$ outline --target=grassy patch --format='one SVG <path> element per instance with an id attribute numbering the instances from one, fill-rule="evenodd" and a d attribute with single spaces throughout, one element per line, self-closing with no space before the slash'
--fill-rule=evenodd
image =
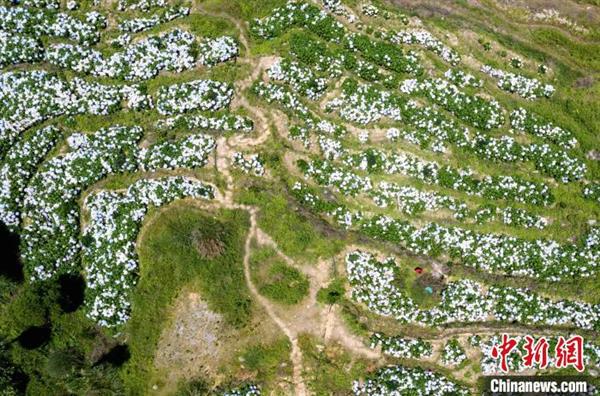
<path id="1" fill-rule="evenodd" d="M 346 351 L 339 346 L 335 345 L 327 345 L 323 348 L 318 346 L 319 342 L 311 336 L 304 334 L 299 336 L 299 344 L 303 354 L 305 370 L 304 376 L 311 391 L 317 395 L 341 395 L 350 394 L 353 381 L 365 374 L 367 367 L 366 361 L 354 358 Z"/>
<path id="2" fill-rule="evenodd" d="M 309 261 L 313 261 L 319 258 L 331 257 L 338 253 L 343 246 L 343 241 L 332 238 L 324 235 L 313 227 L 308 219 L 297 211 L 286 198 L 282 191 L 267 190 L 263 187 L 250 187 L 240 191 L 238 200 L 242 203 L 259 207 L 258 222 L 259 226 L 274 239 L 285 254 L 291 257 Z"/>
<path id="3" fill-rule="evenodd" d="M 211 309 L 222 314 L 227 322 L 236 327 L 243 327 L 247 322 L 251 313 L 249 294 L 245 286 L 242 262 L 244 241 L 248 226 L 248 216 L 242 211 L 220 211 L 215 217 L 199 209 L 177 205 L 159 214 L 157 219 L 144 231 L 144 236 L 140 243 L 139 252 L 141 275 L 132 300 L 132 315 L 127 328 L 130 341 L 131 359 L 124 368 L 123 375 L 130 394 L 145 394 L 153 372 L 153 356 L 162 327 L 166 319 L 169 306 L 181 288 L 189 283 L 199 290 Z M 197 247 L 198 241 L 207 240 L 218 240 L 222 248 L 218 255 L 204 257 Z"/>
<path id="4" fill-rule="evenodd" d="M 241 354 L 238 360 L 242 361 L 242 365 L 244 370 L 252 372 L 256 383 L 274 385 L 280 378 L 291 375 L 292 364 L 289 360 L 291 346 L 287 338 L 282 338 L 269 344 L 260 344 L 252 345 Z"/>
<path id="5" fill-rule="evenodd" d="M 308 279 L 301 272 L 285 263 L 272 248 L 260 248 L 251 256 L 251 264 L 254 282 L 257 286 L 260 293 L 270 299 L 283 304 L 292 305 L 298 303 L 308 294 L 309 284 Z"/>

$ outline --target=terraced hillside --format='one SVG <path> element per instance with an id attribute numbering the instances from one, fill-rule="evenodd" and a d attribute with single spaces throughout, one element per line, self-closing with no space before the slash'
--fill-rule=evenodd
<path id="1" fill-rule="evenodd" d="M 481 395 L 484 376 L 509 373 L 584 375 L 595 384 L 600 368 L 600 111 L 600 5 L 593 0 L 564 1 L 472 0 L 467 1 L 249 0 L 134 0 L 100 1 L 21 0 L 0 2 L 0 223 L 8 257 L 0 270 L 0 395 L 313 395 Z M 575 335 L 583 338 L 581 364 L 561 361 L 558 354 Z M 544 336 L 551 361 L 528 361 L 521 353 Z M 504 367 L 496 349 L 506 339 L 515 340 Z"/>

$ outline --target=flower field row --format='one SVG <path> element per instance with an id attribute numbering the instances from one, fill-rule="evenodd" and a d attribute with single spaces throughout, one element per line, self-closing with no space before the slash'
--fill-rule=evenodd
<path id="1" fill-rule="evenodd" d="M 22 231 L 22 240 L 21 255 L 27 273 L 34 280 L 44 280 L 58 274 L 67 273 L 78 269 L 77 256 L 79 252 L 79 211 L 77 200 L 82 191 L 108 174 L 117 172 L 132 171 L 136 169 L 135 153 L 137 152 L 137 144 L 144 132 L 138 127 L 124 127 L 116 126 L 101 130 L 92 135 L 75 134 L 70 137 L 68 141 L 71 149 L 68 153 L 56 156 L 43 163 L 25 190 L 23 217 L 28 220 Z"/>
<path id="2" fill-rule="evenodd" d="M 529 134 L 540 137 L 559 146 L 563 146 L 568 148 L 572 148 L 576 146 L 578 142 L 574 137 L 572 133 L 564 129 L 542 119 L 538 116 L 522 108 L 519 108 L 510 113 L 510 119 L 511 127 L 516 131 L 529 133 Z"/>
<path id="3" fill-rule="evenodd" d="M 307 97 L 312 100 L 317 100 L 327 88 L 327 81 L 323 78 L 317 77 L 311 69 L 302 65 L 298 62 L 291 60 L 287 58 L 283 58 L 272 65 L 268 70 L 268 75 L 270 79 L 287 83 L 297 92 Z"/>
<path id="4" fill-rule="evenodd" d="M 228 61 L 237 57 L 239 53 L 239 47 L 237 41 L 233 38 L 229 36 L 221 36 L 213 39 L 207 38 L 200 41 L 198 48 L 199 55 L 198 58 L 198 62 L 203 65 L 209 66 L 213 66 L 219 63 Z"/>
<path id="5" fill-rule="evenodd" d="M 517 162 L 532 162 L 539 171 L 565 183 L 583 178 L 587 170 L 585 163 L 577 157 L 572 156 L 564 150 L 547 144 L 520 144 L 511 136 L 494 137 L 477 132 L 473 133 L 444 117 L 433 109 L 420 107 L 415 101 L 405 99 L 388 91 L 377 88 L 373 85 L 359 84 L 355 81 L 345 80 L 342 95 L 328 102 L 326 106 L 327 110 L 337 110 L 343 119 L 362 124 L 372 123 L 386 117 L 395 121 L 405 121 L 420 129 L 420 135 L 415 136 L 419 143 L 426 143 L 427 138 L 434 138 L 439 151 L 445 151 L 439 146 L 447 142 L 455 145 L 463 150 L 474 154 L 480 159 L 512 163 Z M 405 89 L 418 87 L 416 80 L 406 80 Z M 496 115 L 492 119 L 497 120 Z"/>
<path id="6" fill-rule="evenodd" d="M 361 152 L 348 154 L 343 160 L 345 165 L 354 169 L 365 171 L 371 174 L 383 174 L 387 175 L 398 174 L 414 178 L 425 183 L 463 192 L 469 195 L 480 196 L 487 199 L 511 201 L 542 206 L 551 204 L 554 199 L 549 187 L 545 184 L 525 180 L 518 176 L 478 176 L 469 168 L 455 168 L 448 165 L 443 166 L 436 162 L 428 161 L 414 155 L 402 152 L 393 152 L 389 153 L 379 150 L 370 148 Z"/>
<path id="7" fill-rule="evenodd" d="M 419 45 L 435 53 L 445 61 L 453 65 L 460 63 L 460 55 L 455 51 L 447 46 L 425 29 L 413 29 L 411 30 L 404 30 L 389 34 L 388 38 L 391 42 L 399 44 L 406 44 Z"/>
<path id="8" fill-rule="evenodd" d="M 237 388 L 233 389 L 220 393 L 220 396 L 259 396 L 262 394 L 260 388 L 256 385 L 250 384 Z"/>
<path id="9" fill-rule="evenodd" d="M 100 35 L 98 27 L 86 21 L 82 21 L 68 14 L 51 10 L 42 10 L 33 8 L 13 7 L 0 6 L 0 29 L 8 32 L 25 34 L 37 38 L 44 36 L 50 36 L 69 39 L 81 43 L 93 44 L 99 41 Z"/>
<path id="10" fill-rule="evenodd" d="M 134 33 L 146 30 L 163 23 L 182 17 L 189 15 L 190 9 L 187 7 L 174 6 L 176 7 L 170 7 L 163 9 L 149 17 L 128 19 L 121 21 L 118 26 L 119 30 L 125 32 Z"/>
<path id="11" fill-rule="evenodd" d="M 149 206 L 158 207 L 164 205 L 174 200 L 188 197 L 208 199 L 214 198 L 214 191 L 213 187 L 197 181 L 180 177 L 157 179 L 142 179 L 129 186 L 126 192 L 102 191 L 88 195 L 83 206 L 90 212 L 90 219 L 83 232 L 82 240 L 83 248 L 83 261 L 87 285 L 86 292 L 86 315 L 100 325 L 108 327 L 117 327 L 125 323 L 129 318 L 131 290 L 136 286 L 138 263 L 135 247 L 136 235 Z"/>
<path id="12" fill-rule="evenodd" d="M 156 108 L 159 113 L 163 115 L 169 115 L 181 113 L 194 110 L 209 111 L 215 111 L 227 107 L 233 98 L 233 87 L 227 83 L 210 80 L 195 80 L 195 81 L 167 86 L 159 87 L 156 100 Z"/>
<path id="13" fill-rule="evenodd" d="M 370 192 L 370 196 L 379 207 L 386 207 L 394 205 L 405 214 L 413 215 L 428 211 L 435 211 L 446 209 L 452 212 L 454 218 L 460 220 L 472 219 L 479 224 L 499 220 L 504 224 L 512 226 L 520 226 L 526 228 L 534 228 L 543 229 L 547 224 L 547 220 L 541 217 L 518 208 L 509 207 L 503 208 L 488 204 L 470 210 L 466 203 L 447 195 L 436 192 L 422 190 L 411 186 L 382 181 Z"/>
<path id="14" fill-rule="evenodd" d="M 508 92 L 515 93 L 524 98 L 529 100 L 533 100 L 544 97 L 549 98 L 554 94 L 555 90 L 554 86 L 542 83 L 536 79 L 528 78 L 524 76 L 494 68 L 488 65 L 484 65 L 480 70 L 483 72 L 498 80 L 498 87 Z"/>
<path id="15" fill-rule="evenodd" d="M 467 357 L 463 348 L 455 337 L 454 338 L 449 340 L 445 345 L 442 351 L 441 361 L 443 365 L 450 366 L 458 366 L 467 359 Z"/>
<path id="16" fill-rule="evenodd" d="M 377 41 L 370 37 L 362 34 L 352 33 L 344 36 L 344 46 L 351 51 L 360 53 L 366 60 L 397 73 L 417 73 L 422 70 L 417 55 L 412 51 L 405 51 L 399 46 L 383 41 Z"/>
<path id="17" fill-rule="evenodd" d="M 444 74 L 445 78 L 457 86 L 463 88 L 465 87 L 480 88 L 483 86 L 483 81 L 479 79 L 470 73 L 463 71 L 459 69 L 448 69 Z"/>
<path id="18" fill-rule="evenodd" d="M 16 232 L 20 224 L 20 209 L 23 203 L 25 189 L 28 182 L 36 171 L 38 166 L 49 152 L 55 145 L 62 134 L 60 130 L 53 126 L 49 126 L 36 131 L 24 137 L 15 144 L 3 159 L 3 163 L 0 169 L 0 220 L 8 227 Z"/>
<path id="19" fill-rule="evenodd" d="M 84 46 L 71 44 L 53 44 L 47 49 L 45 57 L 48 62 L 55 65 L 73 70 L 80 73 L 90 74 L 95 76 L 115 78 L 127 80 L 146 80 L 154 77 L 162 70 L 179 72 L 194 67 L 196 58 L 195 53 L 196 40 L 192 34 L 179 28 L 167 32 L 145 38 L 127 47 L 124 51 L 115 53 L 106 59 L 99 51 Z"/>
<path id="20" fill-rule="evenodd" d="M 375 348 L 381 345 L 381 349 L 384 354 L 397 358 L 407 358 L 414 359 L 427 358 L 432 356 L 433 347 L 429 342 L 418 339 L 411 339 L 399 337 L 387 337 L 380 333 L 375 333 L 371 336 L 370 343 L 370 347 Z"/>
<path id="21" fill-rule="evenodd" d="M 116 8 L 120 11 L 133 10 L 137 10 L 147 12 L 154 8 L 160 8 L 168 6 L 168 0 L 119 0 Z"/>
<path id="22" fill-rule="evenodd" d="M 12 2 L 13 4 L 17 4 L 21 6 L 28 7 L 42 8 L 51 9 L 60 9 L 60 0 L 17 0 Z"/>
<path id="23" fill-rule="evenodd" d="M 0 67 L 2 67 L 13 64 L 37 62 L 43 58 L 43 50 L 41 44 L 35 39 L 23 35 L 12 33 L 7 33 L 3 31 L 0 31 Z"/>
<path id="24" fill-rule="evenodd" d="M 420 81 L 411 79 L 403 81 L 400 87 L 400 91 L 406 94 L 421 93 L 428 97 L 433 102 L 441 106 L 453 114 L 458 118 L 470 125 L 483 129 L 491 129 L 501 127 L 504 123 L 503 110 L 497 101 L 493 100 L 489 101 L 478 96 L 470 95 L 459 90 L 457 86 L 444 79 L 439 78 L 435 79 L 427 79 Z"/>
<path id="25" fill-rule="evenodd" d="M 451 395 L 460 396 L 466 396 L 471 394 L 468 389 L 451 381 L 440 374 L 419 368 L 410 368 L 399 366 L 388 366 L 382 368 L 367 378 L 365 382 L 355 381 L 353 384 L 353 394 L 356 396 L 378 396 L 399 395 L 432 396 L 447 396 Z"/>
<path id="26" fill-rule="evenodd" d="M 318 7 L 308 3 L 300 1 L 289 1 L 285 6 L 274 9 L 270 15 L 262 19 L 258 19 L 254 20 L 250 27 L 252 33 L 257 36 L 266 39 L 273 38 L 279 36 L 292 27 L 303 27 L 323 38 L 340 43 L 345 34 L 345 27 L 333 17 Z"/>
<path id="27" fill-rule="evenodd" d="M 349 8 L 345 7 L 341 0 L 322 0 L 323 5 L 325 9 L 336 15 L 338 15 L 346 18 L 349 23 L 355 23 L 359 19 Z"/>
<path id="28" fill-rule="evenodd" d="M 240 152 L 235 152 L 233 155 L 232 162 L 233 166 L 237 167 L 247 174 L 251 173 L 257 176 L 263 176 L 265 172 L 264 164 L 262 160 L 258 154 L 247 156 Z"/>
<path id="29" fill-rule="evenodd" d="M 175 141 L 167 141 L 162 143 L 158 143 L 148 148 L 142 148 L 138 153 L 138 160 L 140 169 L 144 171 L 151 171 L 159 169 L 193 168 L 202 167 L 207 164 L 210 153 L 215 149 L 216 145 L 215 140 L 210 136 L 199 134 L 195 134 Z"/>
<path id="30" fill-rule="evenodd" d="M 0 153 L 6 152 L 21 132 L 30 127 L 45 120 L 65 114 L 93 114 L 102 115 L 111 113 L 121 108 L 122 99 L 127 99 L 129 105 L 137 107 L 149 105 L 144 99 L 136 100 L 142 94 L 134 88 L 125 86 L 121 87 L 105 85 L 76 78 L 66 81 L 44 71 L 18 71 L 0 74 L 0 99 L 3 105 L 0 111 Z"/>
<path id="31" fill-rule="evenodd" d="M 302 103 L 298 95 L 285 86 L 271 83 L 265 83 L 261 81 L 256 83 L 252 87 L 252 91 L 268 103 L 276 103 L 289 112 L 296 115 L 300 118 L 305 120 L 311 117 L 311 111 Z"/>
<path id="32" fill-rule="evenodd" d="M 482 285 L 470 280 L 460 280 L 449 283 L 442 292 L 442 299 L 438 306 L 427 310 L 419 309 L 415 302 L 398 286 L 399 268 L 392 257 L 380 262 L 372 254 L 362 251 L 352 251 L 346 257 L 346 268 L 349 281 L 352 287 L 352 298 L 368 307 L 371 311 L 380 315 L 392 317 L 403 323 L 412 323 L 427 326 L 434 326 L 454 322 L 470 323 L 492 320 L 552 326 L 569 326 L 591 330 L 600 328 L 600 306 L 570 300 L 552 300 L 523 289 L 493 286 L 486 292 Z"/>
<path id="33" fill-rule="evenodd" d="M 187 115 L 180 115 L 160 120 L 156 124 L 157 128 L 162 129 L 171 129 L 179 127 L 189 129 L 198 129 L 220 131 L 239 131 L 248 132 L 252 130 L 254 126 L 253 119 L 239 115 L 231 114 L 215 115 L 189 114 Z"/>

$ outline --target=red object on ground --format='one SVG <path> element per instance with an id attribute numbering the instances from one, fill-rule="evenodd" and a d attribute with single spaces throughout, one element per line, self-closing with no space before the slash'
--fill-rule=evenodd
<path id="1" fill-rule="evenodd" d="M 417 274 L 421 274 L 423 273 L 423 269 L 420 267 L 415 267 L 414 270 Z"/>

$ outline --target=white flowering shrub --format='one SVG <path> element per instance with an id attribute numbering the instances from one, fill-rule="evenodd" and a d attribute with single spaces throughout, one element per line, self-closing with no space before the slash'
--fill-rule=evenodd
<path id="1" fill-rule="evenodd" d="M 444 74 L 445 78 L 457 86 L 462 88 L 466 87 L 479 88 L 483 86 L 483 81 L 479 79 L 470 73 L 464 71 L 459 69 L 448 69 Z"/>
<path id="2" fill-rule="evenodd" d="M 272 103 L 274 102 L 281 106 L 287 111 L 295 115 L 301 119 L 306 119 L 311 117 L 311 112 L 305 104 L 303 104 L 298 95 L 284 86 L 271 83 L 266 83 L 262 82 L 255 83 L 252 87 L 253 92 L 268 103 Z"/>
<path id="3" fill-rule="evenodd" d="M 145 87 L 138 85 L 122 85 L 120 91 L 124 101 L 126 102 L 126 107 L 133 110 L 139 110 L 150 109 L 154 107 L 154 104 L 151 96 L 147 94 Z"/>
<path id="4" fill-rule="evenodd" d="M 347 18 L 349 23 L 354 23 L 359 19 L 351 10 L 347 8 L 342 4 L 341 0 L 322 0 L 323 6 L 329 11 L 334 14 Z"/>
<path id="5" fill-rule="evenodd" d="M 27 219 L 21 235 L 22 239 L 21 254 L 25 269 L 32 280 L 44 280 L 60 274 L 71 273 L 78 270 L 79 264 L 77 258 L 79 251 L 79 214 L 77 199 L 83 190 L 108 174 L 136 170 L 136 161 L 134 155 L 137 150 L 137 142 L 141 139 L 143 132 L 140 127 L 128 127 L 114 126 L 97 132 L 91 135 L 77 134 L 71 136 L 68 141 L 71 149 L 68 153 L 59 155 L 43 163 L 25 190 L 23 217 Z"/>
<path id="6" fill-rule="evenodd" d="M 478 96 L 470 95 L 459 90 L 456 85 L 452 84 L 446 79 L 427 79 L 422 81 L 410 80 L 403 82 L 400 89 L 405 93 L 410 94 L 416 92 L 424 94 L 433 102 L 443 107 L 450 112 L 463 121 L 473 126 L 483 129 L 490 129 L 497 128 L 503 125 L 504 121 L 503 111 L 498 102 L 494 100 L 489 101 Z"/>
<path id="7" fill-rule="evenodd" d="M 210 136 L 199 134 L 195 134 L 178 140 L 158 143 L 147 148 L 143 148 L 137 152 L 140 169 L 144 171 L 152 171 L 158 169 L 197 168 L 205 166 L 208 162 L 209 156 L 216 146 L 215 140 Z"/>
<path id="8" fill-rule="evenodd" d="M 156 124 L 157 128 L 162 129 L 184 128 L 189 129 L 196 129 L 220 131 L 236 131 L 249 132 L 253 130 L 254 123 L 252 119 L 244 116 L 233 114 L 212 115 L 192 114 L 185 114 L 159 120 Z"/>
<path id="9" fill-rule="evenodd" d="M 192 110 L 213 111 L 219 110 L 228 106 L 232 99 L 233 95 L 233 89 L 230 84 L 211 80 L 196 80 L 191 82 L 171 85 L 161 87 L 158 91 L 156 99 L 156 108 L 159 113 L 163 115 L 169 115 L 187 112 Z"/>
<path id="10" fill-rule="evenodd" d="M 303 1 L 289 1 L 285 6 L 274 9 L 269 16 L 261 19 L 257 19 L 252 22 L 250 26 L 251 32 L 255 35 L 261 38 L 266 39 L 274 38 L 279 36 L 292 27 L 303 27 L 311 31 L 324 39 L 333 41 L 340 42 L 345 34 L 345 27 L 339 22 L 318 7 Z"/>
<path id="11" fill-rule="evenodd" d="M 322 136 L 318 136 L 318 143 L 324 158 L 328 160 L 335 160 L 339 158 L 344 155 L 345 151 L 340 140 L 334 139 L 328 137 Z"/>
<path id="12" fill-rule="evenodd" d="M 443 208 L 460 213 L 459 217 L 465 217 L 467 208 L 466 204 L 446 195 L 440 193 L 428 191 L 424 191 L 411 186 L 401 185 L 385 181 L 381 181 L 376 188 L 371 191 L 371 196 L 376 204 L 381 207 L 387 207 L 395 204 L 396 208 L 406 214 L 413 215 L 426 211 L 435 211 Z"/>
<path id="13" fill-rule="evenodd" d="M 288 84 L 297 92 L 307 97 L 312 100 L 317 100 L 327 88 L 327 83 L 325 79 L 317 77 L 311 69 L 302 65 L 298 62 L 292 60 L 288 58 L 284 58 L 274 63 L 268 70 L 268 77 L 276 81 L 281 81 Z"/>
<path id="14" fill-rule="evenodd" d="M 392 71 L 400 73 L 416 73 L 422 70 L 416 53 L 412 51 L 405 51 L 399 46 L 389 42 L 375 40 L 371 37 L 363 34 L 355 33 L 350 33 L 345 36 L 344 41 L 344 47 L 353 52 L 359 53 L 368 61 Z"/>
<path id="15" fill-rule="evenodd" d="M 529 100 L 533 100 L 544 97 L 549 98 L 554 94 L 555 88 L 550 84 L 542 84 L 539 80 L 532 78 L 528 78 L 522 75 L 504 71 L 499 69 L 495 69 L 488 65 L 484 65 L 481 69 L 481 71 L 498 80 L 498 87 L 510 93 L 515 93 L 524 98 Z"/>
<path id="16" fill-rule="evenodd" d="M 337 167 L 329 161 L 318 159 L 309 163 L 300 160 L 298 165 L 305 175 L 312 178 L 319 184 L 324 186 L 335 187 L 344 194 L 355 195 L 362 192 L 368 192 L 373 188 L 372 183 L 369 177 L 364 177 L 343 168 Z"/>
<path id="17" fill-rule="evenodd" d="M 232 160 L 232 164 L 236 167 L 240 169 L 247 174 L 253 174 L 256 176 L 263 176 L 265 172 L 264 164 L 262 160 L 258 154 L 255 154 L 247 156 L 240 152 L 234 152 Z"/>
<path id="18" fill-rule="evenodd" d="M 413 30 L 403 30 L 390 35 L 389 40 L 394 43 L 401 44 L 413 44 L 421 46 L 435 53 L 445 61 L 453 65 L 460 63 L 460 55 L 455 51 L 447 46 L 428 31 L 421 29 L 415 29 Z"/>
<path id="19" fill-rule="evenodd" d="M 510 61 L 511 66 L 518 69 L 523 67 L 523 62 L 521 58 L 517 57 L 511 57 L 509 61 Z"/>
<path id="20" fill-rule="evenodd" d="M 41 45 L 36 39 L 23 35 L 1 31 L 0 32 L 0 68 L 9 65 L 23 63 L 32 63 L 41 60 L 43 56 L 43 50 Z"/>
<path id="21" fill-rule="evenodd" d="M 84 208 L 89 211 L 90 219 L 83 231 L 82 242 L 82 254 L 87 286 L 85 299 L 86 315 L 101 326 L 114 328 L 122 325 L 129 319 L 130 303 L 130 295 L 136 284 L 138 269 L 138 263 L 135 245 L 137 233 L 149 206 L 158 207 L 177 199 L 186 197 L 208 199 L 214 198 L 214 191 L 213 187 L 197 181 L 181 177 L 171 177 L 159 179 L 142 179 L 129 186 L 125 192 L 102 191 L 93 193 L 86 198 Z"/>
<path id="22" fill-rule="evenodd" d="M 371 336 L 370 343 L 370 347 L 373 348 L 380 346 L 383 353 L 396 358 L 403 358 L 418 359 L 431 357 L 433 350 L 431 343 L 420 339 L 409 339 L 396 336 L 394 337 L 387 337 L 381 333 L 375 333 Z"/>
<path id="23" fill-rule="evenodd" d="M 147 30 L 162 23 L 163 23 L 189 15 L 190 9 L 187 7 L 174 6 L 176 7 L 170 7 L 163 9 L 149 17 L 127 19 L 120 22 L 118 26 L 119 30 L 130 33 L 135 33 Z"/>
<path id="24" fill-rule="evenodd" d="M 238 388 L 228 390 L 221 393 L 220 392 L 220 396 L 259 396 L 262 394 L 259 387 L 253 384 L 249 384 Z"/>
<path id="25" fill-rule="evenodd" d="M 107 27 L 108 23 L 107 19 L 104 15 L 97 11 L 91 11 L 87 13 L 86 12 L 85 18 L 86 16 L 86 22 L 94 26 L 99 29 L 103 29 Z"/>
<path id="26" fill-rule="evenodd" d="M 22 33 L 30 36 L 34 38 L 39 38 L 42 36 L 50 36 L 69 39 L 81 43 L 93 44 L 99 41 L 100 35 L 97 27 L 68 14 L 48 9 L 43 9 L 16 7 L 10 7 L 0 6 L 0 29 L 7 32 L 16 33 Z"/>
<path id="27" fill-rule="evenodd" d="M 337 109 L 340 115 L 343 119 L 361 124 L 368 124 L 380 120 L 383 116 L 398 121 L 402 120 L 401 109 L 401 103 L 398 97 L 387 91 L 378 89 L 371 85 L 363 84 L 357 85 L 357 82 L 347 79 L 342 86 L 343 91 L 341 96 L 327 103 L 327 110 Z"/>
<path id="28" fill-rule="evenodd" d="M 25 190 L 29 181 L 36 171 L 38 166 L 49 152 L 55 145 L 62 134 L 60 130 L 52 126 L 48 126 L 25 136 L 13 145 L 11 149 L 3 159 L 3 163 L 0 169 L 0 220 L 13 231 L 17 231 L 20 224 L 21 212 L 21 208 L 23 203 Z"/>
<path id="29" fill-rule="evenodd" d="M 420 368 L 410 368 L 399 366 L 388 366 L 378 370 L 364 381 L 355 381 L 353 384 L 353 394 L 356 396 L 388 396 L 409 394 L 419 396 L 466 396 L 471 394 L 468 388 L 461 385 L 456 384 L 440 374 Z"/>
<path id="30" fill-rule="evenodd" d="M 379 15 L 379 10 L 375 5 L 371 4 L 366 4 L 362 6 L 361 10 L 363 14 L 367 16 L 374 17 Z"/>
<path id="31" fill-rule="evenodd" d="M 199 53 L 198 62 L 203 65 L 209 66 L 213 66 L 219 63 L 228 61 L 236 58 L 239 53 L 239 49 L 237 41 L 233 37 L 227 36 L 222 36 L 214 39 L 205 39 L 200 42 L 198 50 Z"/>
<path id="32" fill-rule="evenodd" d="M 582 193 L 583 197 L 589 200 L 595 201 L 599 203 L 600 203 L 600 183 L 596 182 L 585 185 L 584 188 L 583 186 Z"/>
<path id="33" fill-rule="evenodd" d="M 195 63 L 195 55 L 194 51 L 195 37 L 190 33 L 177 28 L 167 32 L 145 38 L 133 44 L 126 47 L 124 51 L 115 53 L 106 59 L 99 51 L 87 47 L 71 44 L 52 44 L 46 52 L 46 61 L 61 67 L 68 68 L 80 73 L 89 74 L 100 77 L 108 77 L 127 80 L 146 80 L 154 77 L 162 70 L 178 72 L 192 68 Z"/>
<path id="34" fill-rule="evenodd" d="M 575 147 L 578 143 L 572 133 L 549 122 L 544 121 L 542 118 L 522 108 L 519 108 L 510 113 L 510 122 L 513 129 L 520 132 L 525 132 L 544 139 L 561 147 L 571 148 Z"/>
<path id="35" fill-rule="evenodd" d="M 9 3 L 16 5 L 27 7 L 41 8 L 52 9 L 60 9 L 60 0 L 13 0 Z"/>
<path id="36" fill-rule="evenodd" d="M 501 208 L 490 204 L 486 204 L 479 207 L 474 215 L 475 220 L 479 225 L 491 221 L 500 220 L 503 224 L 511 226 L 517 226 L 527 228 L 533 228 L 544 229 L 548 224 L 547 219 L 529 212 L 523 209 L 511 207 Z"/>
<path id="37" fill-rule="evenodd" d="M 559 181 L 566 183 L 583 179 L 587 171 L 587 166 L 579 157 L 572 156 L 564 150 L 555 148 L 547 144 L 531 144 L 528 148 L 526 154 L 534 163 L 536 168 L 545 174 L 550 176 Z"/>
<path id="38" fill-rule="evenodd" d="M 168 0 L 119 0 L 116 8 L 120 11 L 133 10 L 137 10 L 147 12 L 155 8 L 162 8 L 168 6 Z"/>
<path id="39" fill-rule="evenodd" d="M 454 338 L 447 341 L 442 351 L 441 360 L 442 364 L 448 366 L 458 366 L 467 359 L 467 357 L 463 348 L 457 339 Z"/>

